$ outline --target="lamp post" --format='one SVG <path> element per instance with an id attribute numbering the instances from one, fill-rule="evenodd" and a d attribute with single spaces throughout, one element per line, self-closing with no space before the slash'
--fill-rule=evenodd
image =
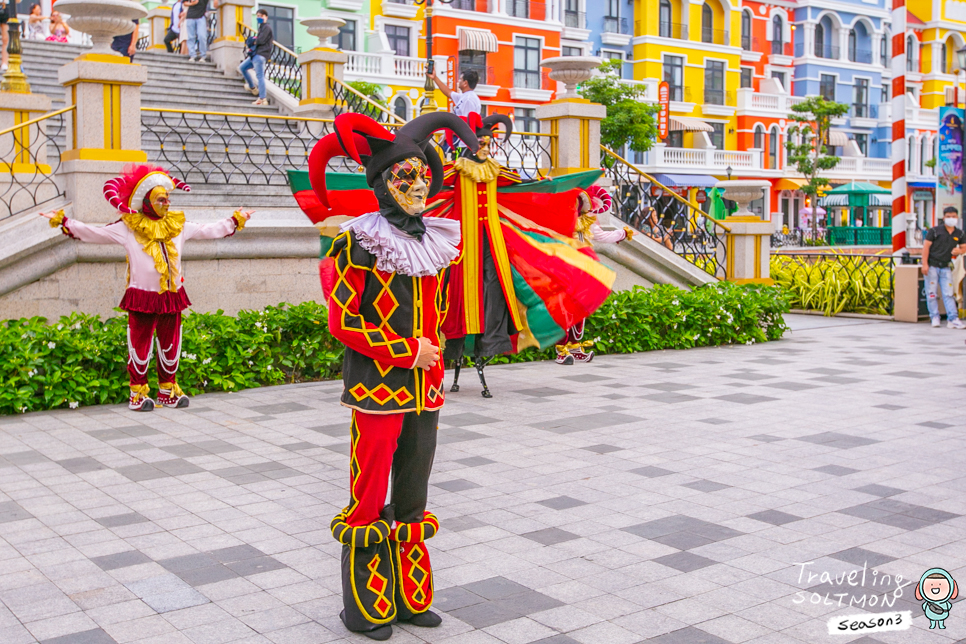
<path id="1" fill-rule="evenodd" d="M 424 16 L 425 16 L 426 54 L 427 74 L 434 74 L 433 46 L 432 17 L 434 2 L 439 2 L 443 4 L 451 4 L 456 0 L 414 0 L 414 5 L 425 5 Z M 420 114 L 437 111 L 438 107 L 435 101 L 435 92 L 436 88 L 432 77 L 427 76 L 424 85 L 424 99 Z"/>
<path id="2" fill-rule="evenodd" d="M 954 94 L 955 102 L 955 106 L 958 110 L 959 104 L 958 96 L 959 90 L 958 71 L 963 71 L 966 75 L 966 45 L 956 51 L 957 60 L 959 68 L 955 78 L 956 89 Z M 962 197 L 960 211 L 960 224 L 962 224 L 964 213 L 966 213 L 966 164 L 961 163 L 962 168 L 961 183 Z M 961 129 L 961 146 L 966 149 L 966 124 L 960 117 Z"/>

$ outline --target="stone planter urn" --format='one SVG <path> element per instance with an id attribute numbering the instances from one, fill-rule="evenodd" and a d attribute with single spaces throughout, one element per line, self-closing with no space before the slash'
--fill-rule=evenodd
<path id="1" fill-rule="evenodd" d="M 58 0 L 55 8 L 63 14 L 67 14 L 70 27 L 90 35 L 93 42 L 92 53 L 99 54 L 118 55 L 110 49 L 113 37 L 129 33 L 135 28 L 131 21 L 145 18 L 149 12 L 139 3 L 129 0 Z"/>
<path id="2" fill-rule="evenodd" d="M 762 197 L 765 190 L 772 184 L 766 180 L 726 180 L 717 182 L 716 187 L 723 190 L 725 199 L 734 200 L 739 206 L 739 210 L 731 217 L 752 217 L 761 219 L 749 210 L 750 203 Z"/>
<path id="3" fill-rule="evenodd" d="M 308 18 L 300 20 L 301 24 L 306 27 L 309 34 L 319 39 L 319 47 L 324 48 L 328 46 L 326 40 L 338 34 L 341 27 L 347 23 L 344 20 L 336 18 L 317 17 L 319 18 Z"/>
<path id="4" fill-rule="evenodd" d="M 540 66 L 550 68 L 549 79 L 565 83 L 565 92 L 557 94 L 557 99 L 565 99 L 580 98 L 576 91 L 577 84 L 593 77 L 593 70 L 604 62 L 601 58 L 589 56 L 558 56 L 541 60 Z"/>

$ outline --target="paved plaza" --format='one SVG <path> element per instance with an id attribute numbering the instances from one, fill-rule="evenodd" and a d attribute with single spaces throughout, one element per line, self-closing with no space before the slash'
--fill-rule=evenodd
<path id="1" fill-rule="evenodd" d="M 966 583 L 966 452 L 962 332 L 878 321 L 789 316 L 794 331 L 770 344 L 600 357 L 589 365 L 565 367 L 547 363 L 495 367 L 486 371 L 495 398 L 483 400 L 471 371 L 442 412 L 429 507 L 440 517 L 441 533 L 429 542 L 435 572 L 436 604 L 445 621 L 439 629 L 396 626 L 393 643 L 685 644 L 835 642 L 924 644 L 966 642 L 966 605 L 954 605 L 945 630 L 931 629 L 912 593 L 924 570 L 941 566 Z M 328 532 L 329 521 L 347 500 L 348 410 L 339 406 L 340 381 L 200 396 L 187 409 L 136 414 L 119 405 L 0 418 L 0 643 L 89 644 L 305 644 L 370 641 L 346 632 L 340 622 L 340 547 Z M 912 610 L 912 630 L 873 634 L 828 635 L 830 616 Z"/>

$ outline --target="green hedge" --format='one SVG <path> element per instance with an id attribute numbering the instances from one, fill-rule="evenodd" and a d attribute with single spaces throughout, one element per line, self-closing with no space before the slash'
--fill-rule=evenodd
<path id="1" fill-rule="evenodd" d="M 220 312 L 185 315 L 179 382 L 187 394 L 194 395 L 207 391 L 234 391 L 257 386 L 335 378 L 340 372 L 343 346 L 328 333 L 324 307 L 314 302 L 294 306 L 283 304 L 229 316 Z M 101 321 L 97 316 L 73 314 L 52 325 L 40 317 L 0 321 L 0 415 L 83 405 L 118 403 L 127 401 L 126 345 L 126 315 Z M 722 283 L 686 291 L 668 286 L 614 293 L 587 322 L 586 338 L 595 340 L 598 353 L 626 353 L 659 349 L 683 349 L 698 346 L 753 343 L 779 339 L 786 329 L 781 315 L 788 310 L 787 298 L 780 289 Z M 530 350 L 498 360 L 518 362 L 552 358 L 554 350 Z"/>

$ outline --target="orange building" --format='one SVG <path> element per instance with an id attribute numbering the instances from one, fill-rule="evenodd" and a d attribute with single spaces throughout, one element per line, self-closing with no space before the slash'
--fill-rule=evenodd
<path id="1" fill-rule="evenodd" d="M 452 5 L 434 3 L 432 23 L 434 59 L 439 73 L 451 70 L 446 76 L 453 87 L 462 71 L 475 70 L 481 78 L 476 90 L 486 114 L 499 113 L 512 115 L 519 131 L 540 131 L 535 116 L 535 107 L 552 99 L 556 85 L 540 67 L 540 60 L 561 55 L 561 23 L 548 13 L 557 10 L 555 4 L 531 0 L 457 0 Z M 440 106 L 445 106 L 445 97 L 438 91 L 435 98 Z M 425 40 L 420 40 L 420 55 L 425 56 Z"/>

